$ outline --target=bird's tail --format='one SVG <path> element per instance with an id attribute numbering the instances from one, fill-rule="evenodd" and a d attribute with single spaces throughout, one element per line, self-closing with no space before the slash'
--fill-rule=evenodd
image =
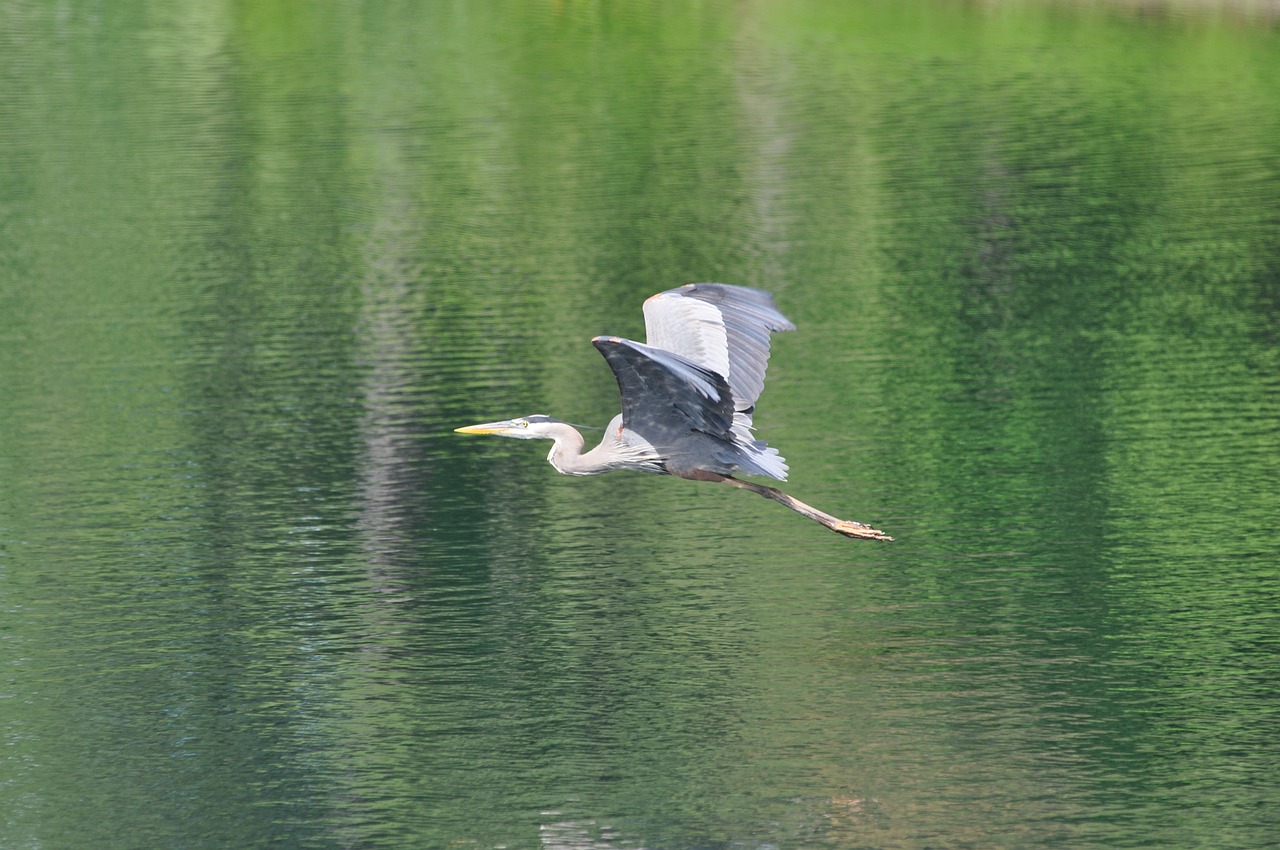
<path id="1" fill-rule="evenodd" d="M 743 451 L 738 463 L 739 468 L 746 472 L 771 478 L 780 481 L 787 481 L 788 465 L 777 449 L 770 447 L 763 441 L 754 440 L 747 446 L 742 446 Z"/>

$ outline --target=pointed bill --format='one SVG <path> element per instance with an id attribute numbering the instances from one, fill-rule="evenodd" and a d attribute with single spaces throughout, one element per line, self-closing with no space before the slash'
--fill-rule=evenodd
<path id="1" fill-rule="evenodd" d="M 510 430 L 514 427 L 514 423 L 510 420 L 495 422 L 462 427 L 454 429 L 455 433 L 488 435 L 497 434 L 502 434 Z"/>

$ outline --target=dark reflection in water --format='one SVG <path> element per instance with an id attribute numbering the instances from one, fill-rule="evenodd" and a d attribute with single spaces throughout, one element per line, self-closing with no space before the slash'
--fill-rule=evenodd
<path id="1" fill-rule="evenodd" d="M 0 31 L 0 229 L 0 721 L 0 845 L 19 847 L 1069 847 L 1274 845 L 1277 807 L 1280 413 L 1277 257 L 1280 51 L 1266 19 L 1104 7 L 859 4 L 566 6 L 278 9 L 102 9 L 75 4 L 11 8 Z M 538 411 L 599 427 L 618 410 L 612 376 L 587 341 L 595 334 L 642 335 L 642 298 L 677 282 L 714 279 L 770 288 L 801 330 L 779 337 L 757 424 L 790 459 L 797 496 L 894 532 L 894 546 L 852 544 L 752 496 L 647 476 L 559 477 L 537 444 L 455 438 L 456 425 Z"/>

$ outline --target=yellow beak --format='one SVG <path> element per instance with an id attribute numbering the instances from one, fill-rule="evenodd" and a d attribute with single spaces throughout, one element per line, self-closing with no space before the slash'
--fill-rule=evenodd
<path id="1" fill-rule="evenodd" d="M 463 427 L 454 429 L 456 433 L 469 434 L 499 434 L 507 430 L 511 427 L 509 421 L 504 421 Z"/>

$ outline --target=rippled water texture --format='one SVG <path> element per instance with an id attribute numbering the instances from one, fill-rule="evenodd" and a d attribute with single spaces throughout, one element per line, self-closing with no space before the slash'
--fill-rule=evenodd
<path id="1" fill-rule="evenodd" d="M 1262 4 L 869 3 L 71 3 L 8 3 L 0 13 L 0 848 L 783 848 L 1276 847 L 1280 830 L 1280 40 Z M 799 329 L 779 337 L 756 423 L 793 466 L 788 491 L 829 511 L 888 529 L 895 544 L 850 542 L 750 493 L 648 476 L 559 477 L 544 461 L 547 445 L 452 434 L 456 426 L 537 412 L 600 427 L 619 409 L 612 374 L 588 342 L 597 333 L 641 336 L 644 297 L 694 279 L 766 287 Z"/>

